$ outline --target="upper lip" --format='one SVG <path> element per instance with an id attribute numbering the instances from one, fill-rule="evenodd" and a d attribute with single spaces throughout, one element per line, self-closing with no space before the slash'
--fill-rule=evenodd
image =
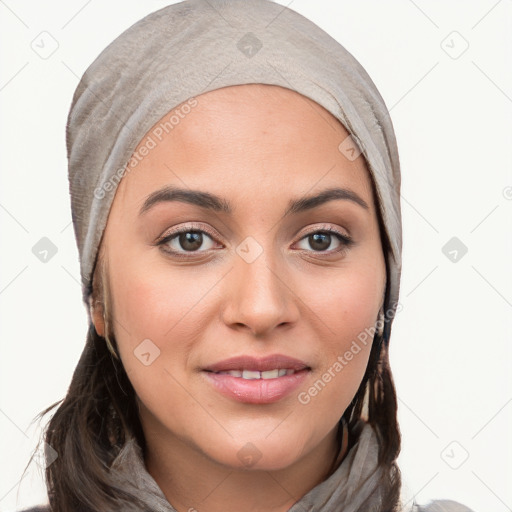
<path id="1" fill-rule="evenodd" d="M 279 354 L 273 354 L 262 358 L 246 355 L 239 356 L 223 360 L 208 366 L 203 369 L 207 371 L 216 372 L 236 370 L 265 371 L 276 369 L 291 369 L 297 371 L 304 369 L 309 369 L 308 365 L 302 361 L 291 357 Z"/>

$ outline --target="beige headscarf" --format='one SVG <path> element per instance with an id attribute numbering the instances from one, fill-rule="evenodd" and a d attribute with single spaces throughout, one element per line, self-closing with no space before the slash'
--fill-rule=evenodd
<path id="1" fill-rule="evenodd" d="M 362 151 L 376 186 L 378 205 L 389 247 L 385 254 L 387 266 L 387 295 L 385 313 L 390 325 L 398 302 L 401 265 L 400 167 L 395 137 L 389 113 L 381 96 L 365 70 L 346 49 L 311 21 L 290 9 L 268 0 L 186 0 L 150 14 L 125 31 L 104 50 L 85 72 L 74 94 L 67 125 L 67 143 L 72 216 L 80 258 L 83 299 L 87 303 L 97 252 L 117 186 L 124 173 L 138 164 L 133 154 L 140 140 L 164 115 L 183 103 L 179 113 L 185 116 L 192 107 L 193 98 L 205 92 L 232 85 L 251 83 L 273 84 L 293 90 L 315 101 L 339 119 L 350 134 L 350 138 L 340 142 L 340 150 L 349 158 L 355 158 Z M 170 118 L 167 129 L 180 120 Z"/>

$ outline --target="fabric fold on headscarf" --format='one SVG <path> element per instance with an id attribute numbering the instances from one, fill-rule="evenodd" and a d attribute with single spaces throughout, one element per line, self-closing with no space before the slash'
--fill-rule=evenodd
<path id="1" fill-rule="evenodd" d="M 400 205 L 400 165 L 392 122 L 384 101 L 365 69 L 344 47 L 314 23 L 291 9 L 268 0 L 188 0 L 165 7 L 147 16 L 130 27 L 109 45 L 86 70 L 75 92 L 69 114 L 66 132 L 72 217 L 79 252 L 83 299 L 87 305 L 97 253 L 117 186 L 123 175 L 135 168 L 139 160 L 133 154 L 146 133 L 152 135 L 154 143 L 158 143 L 158 132 L 149 132 L 168 113 L 182 105 L 175 117 L 166 119 L 165 129 L 170 131 L 175 123 L 186 122 L 186 116 L 194 114 L 193 101 L 201 101 L 200 94 L 224 87 L 253 83 L 275 85 L 296 91 L 321 105 L 344 125 L 350 135 L 340 142 L 339 149 L 348 159 L 355 159 L 362 151 L 375 184 L 377 206 L 383 222 L 383 233 L 389 242 L 384 254 L 387 265 L 387 300 L 385 312 L 390 324 L 397 306 L 400 280 L 402 239 Z M 329 170 L 319 168 L 319 177 Z"/>

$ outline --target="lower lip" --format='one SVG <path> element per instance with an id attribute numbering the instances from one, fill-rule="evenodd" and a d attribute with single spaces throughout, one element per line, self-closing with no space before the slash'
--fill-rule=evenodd
<path id="1" fill-rule="evenodd" d="M 225 374 L 219 374 L 205 371 L 203 372 L 208 380 L 219 392 L 228 397 L 241 402 L 255 404 L 261 404 L 277 402 L 289 394 L 303 383 L 309 372 L 309 369 L 303 369 L 292 374 L 272 379 L 245 379 Z"/>

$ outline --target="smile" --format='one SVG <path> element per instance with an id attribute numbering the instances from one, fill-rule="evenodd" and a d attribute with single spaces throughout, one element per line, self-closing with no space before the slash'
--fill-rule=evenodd
<path id="1" fill-rule="evenodd" d="M 272 370 L 263 371 L 239 370 L 235 370 L 215 372 L 213 373 L 228 375 L 248 380 L 259 379 L 274 379 L 288 375 L 291 375 L 295 373 L 295 370 L 291 369 L 274 369 Z"/>
<path id="2" fill-rule="evenodd" d="M 288 396 L 301 385 L 309 375 L 312 369 L 306 362 L 287 355 L 279 354 L 269 354 L 263 357 L 258 357 L 257 355 L 243 354 L 211 364 L 202 368 L 202 374 L 205 378 L 208 385 L 227 398 L 240 402 L 251 404 L 264 404 L 276 402 Z"/>

